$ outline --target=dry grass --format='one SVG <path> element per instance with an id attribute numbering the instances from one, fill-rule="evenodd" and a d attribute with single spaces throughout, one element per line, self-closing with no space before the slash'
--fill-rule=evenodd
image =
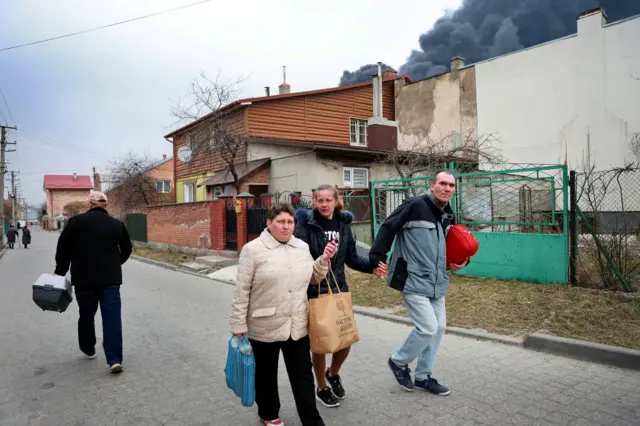
<path id="1" fill-rule="evenodd" d="M 186 263 L 193 262 L 196 256 L 192 254 L 178 252 L 168 251 L 159 250 L 150 248 L 139 248 L 135 247 L 132 254 L 142 257 L 175 265 L 178 265 L 182 263 Z"/>
<path id="2" fill-rule="evenodd" d="M 454 276 L 447 297 L 447 321 L 450 326 L 474 329 L 479 328 L 495 333 L 514 336 L 522 336 L 527 333 L 536 332 L 629 348 L 640 349 L 640 298 L 630 299 L 612 295 L 605 295 L 584 289 L 572 287 Z M 348 271 L 348 278 L 355 305 L 383 308 L 395 308 L 394 313 L 406 316 L 400 293 L 387 287 L 386 282 L 369 275 Z"/>

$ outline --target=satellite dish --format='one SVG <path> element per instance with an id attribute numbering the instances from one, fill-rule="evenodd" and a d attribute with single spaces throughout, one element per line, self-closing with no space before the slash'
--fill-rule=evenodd
<path id="1" fill-rule="evenodd" d="M 183 146 L 178 149 L 177 154 L 179 160 L 185 162 L 189 162 L 192 158 L 192 151 L 189 147 L 185 146 Z"/>

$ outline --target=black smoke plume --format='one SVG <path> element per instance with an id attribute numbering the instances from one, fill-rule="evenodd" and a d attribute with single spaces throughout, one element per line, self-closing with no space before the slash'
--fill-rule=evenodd
<path id="1" fill-rule="evenodd" d="M 400 73 L 407 74 L 415 80 L 426 78 L 449 70 L 449 64 L 452 57 L 461 55 L 467 64 L 473 63 L 566 36 L 577 31 L 577 18 L 580 13 L 599 7 L 603 7 L 610 23 L 640 13 L 640 0 L 463 0 L 461 7 L 437 20 L 433 27 L 419 37 L 420 49 L 412 51 L 407 60 L 399 69 Z M 340 81 L 340 85 L 369 81 L 377 66 L 372 64 L 364 66 L 354 72 L 344 71 Z"/>

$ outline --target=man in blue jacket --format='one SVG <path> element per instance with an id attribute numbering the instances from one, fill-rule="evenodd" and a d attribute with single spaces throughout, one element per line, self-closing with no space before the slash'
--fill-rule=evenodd
<path id="1" fill-rule="evenodd" d="M 449 287 L 448 269 L 456 272 L 468 264 L 469 260 L 460 265 L 446 265 L 446 236 L 450 227 L 456 222 L 449 201 L 455 192 L 456 180 L 450 172 L 440 171 L 434 176 L 427 194 L 406 200 L 381 225 L 370 252 L 370 259 L 373 264 L 384 260 L 396 239 L 388 276 L 388 286 L 402 292 L 407 313 L 415 327 L 403 343 L 389 359 L 388 364 L 401 388 L 411 392 L 417 387 L 438 395 L 450 395 L 450 390 L 431 376 L 435 359 L 446 328 L 445 295 Z M 414 383 L 407 365 L 416 359 L 417 363 Z"/>

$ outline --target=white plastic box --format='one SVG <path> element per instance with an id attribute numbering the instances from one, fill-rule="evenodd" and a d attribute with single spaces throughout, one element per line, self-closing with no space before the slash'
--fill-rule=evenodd
<path id="1" fill-rule="evenodd" d="M 63 312 L 67 309 L 73 298 L 71 284 L 69 280 L 62 276 L 51 274 L 42 274 L 33 286 L 33 300 L 42 310 L 59 312 Z"/>

